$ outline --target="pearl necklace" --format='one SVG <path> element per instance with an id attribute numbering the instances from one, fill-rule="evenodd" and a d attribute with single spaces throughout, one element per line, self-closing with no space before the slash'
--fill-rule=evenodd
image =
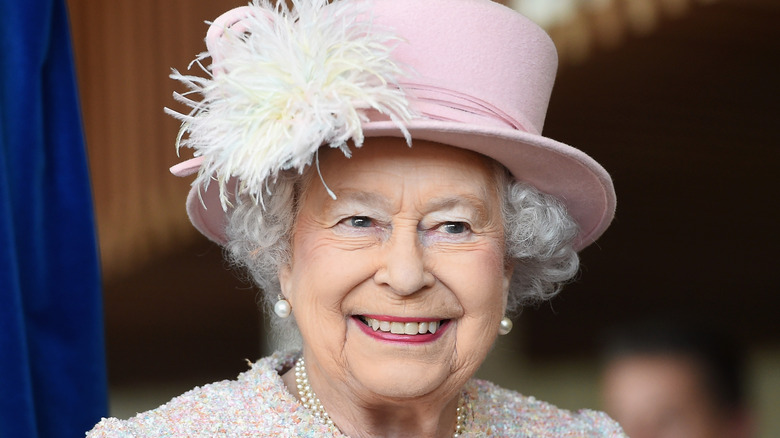
<path id="1" fill-rule="evenodd" d="M 313 391 L 309 383 L 304 361 L 303 356 L 302 356 L 295 362 L 295 374 L 297 389 L 299 393 L 300 399 L 304 407 L 311 410 L 316 418 L 321 419 L 330 426 L 336 428 L 332 420 L 327 413 L 319 400 Z"/>
<path id="2" fill-rule="evenodd" d="M 298 392 L 302 403 L 304 407 L 311 410 L 316 418 L 323 420 L 329 426 L 338 430 L 312 389 L 309 383 L 304 360 L 302 356 L 295 362 L 295 378 Z M 455 438 L 462 436 L 464 426 L 466 405 L 463 397 L 460 397 L 456 413 L 456 427 L 453 436 Z"/>

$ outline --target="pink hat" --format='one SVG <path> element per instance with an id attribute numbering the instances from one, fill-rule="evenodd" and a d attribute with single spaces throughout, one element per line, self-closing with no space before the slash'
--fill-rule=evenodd
<path id="1" fill-rule="evenodd" d="M 403 93 L 409 108 L 394 110 L 392 102 L 384 107 L 370 107 L 361 112 L 362 135 L 366 137 L 404 137 L 408 133 L 412 139 L 428 140 L 474 151 L 490 157 L 502 164 L 516 177 L 561 200 L 578 224 L 580 231 L 574 246 L 579 250 L 596 240 L 609 225 L 614 215 L 616 199 L 610 176 L 597 162 L 578 149 L 545 137 L 541 133 L 557 67 L 557 54 L 553 43 L 544 31 L 528 19 L 508 8 L 488 0 L 374 0 L 370 2 L 343 0 L 333 4 L 369 4 L 368 15 L 363 11 L 359 19 L 375 28 L 391 30 L 399 40 L 385 40 L 392 60 L 410 72 L 397 75 L 383 86 Z M 187 208 L 191 221 L 200 232 L 219 244 L 225 244 L 226 209 L 230 206 L 220 200 L 220 188 L 201 179 L 194 184 L 187 199 Z M 241 24 L 262 5 L 257 4 L 230 11 L 216 20 L 207 37 L 210 51 L 215 52 L 213 38 L 222 38 L 228 27 L 244 32 L 252 27 Z M 174 175 L 185 176 L 199 170 L 206 157 L 199 156 L 171 168 Z M 286 162 L 277 164 L 277 168 L 300 167 Z M 211 53 L 215 66 L 223 54 Z M 191 116 L 178 116 L 187 123 L 192 120 Z M 237 173 L 228 176 L 241 179 Z"/>

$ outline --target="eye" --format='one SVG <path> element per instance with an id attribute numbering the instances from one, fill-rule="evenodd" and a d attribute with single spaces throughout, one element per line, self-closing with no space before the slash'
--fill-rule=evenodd
<path id="1" fill-rule="evenodd" d="M 461 234 L 466 232 L 470 229 L 468 224 L 464 222 L 447 222 L 439 226 L 439 228 L 446 233 L 451 234 Z"/>
<path id="2" fill-rule="evenodd" d="M 358 228 L 367 228 L 373 226 L 373 222 L 371 218 L 364 216 L 352 216 L 354 217 L 347 218 L 346 221 L 350 226 Z"/>

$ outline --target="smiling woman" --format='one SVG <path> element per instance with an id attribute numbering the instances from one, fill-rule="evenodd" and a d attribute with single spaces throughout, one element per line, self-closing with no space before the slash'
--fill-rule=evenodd
<path id="1" fill-rule="evenodd" d="M 292 259 L 280 274 L 283 294 L 291 304 L 305 343 L 304 350 L 314 391 L 323 396 L 325 409 L 356 399 L 368 401 L 378 397 L 417 398 L 406 407 L 422 414 L 422 406 L 440 408 L 434 400 L 457 400 L 460 387 L 474 374 L 486 355 L 502 318 L 511 271 L 505 265 L 500 199 L 489 165 L 474 152 L 419 141 L 411 150 L 402 140 L 377 138 L 349 159 L 332 150 L 324 156 L 321 165 L 323 178 L 338 198 L 332 199 L 320 183 L 305 188 L 292 235 Z M 380 416 L 385 421 L 409 415 L 396 407 Z M 347 382 L 345 387 L 328 388 L 320 383 L 329 380 Z M 447 225 L 464 224 L 460 233 L 449 233 Z M 363 320 L 379 321 L 379 330 L 373 331 Z M 428 334 L 419 335 L 419 323 L 428 324 Z M 354 227 L 354 217 L 366 222 L 371 226 Z M 335 421 L 351 413 L 335 411 L 332 416 Z"/>
<path id="2" fill-rule="evenodd" d="M 173 75 L 204 96 L 200 103 L 181 97 L 193 110 L 187 115 L 172 113 L 183 121 L 180 145 L 194 148 L 196 157 L 171 169 L 180 176 L 199 172 L 186 205 L 196 229 L 226 248 L 232 262 L 248 270 L 263 291 L 265 306 L 275 314 L 274 331 L 283 352 L 261 360 L 236 380 L 196 389 L 128 421 L 104 420 L 90 436 L 172 436 L 283 436 L 418 437 L 480 436 L 623 436 L 618 426 L 602 413 L 587 411 L 573 413 L 472 378 L 498 336 L 511 330 L 511 315 L 521 305 L 553 296 L 578 271 L 577 251 L 592 242 L 606 229 L 613 215 L 614 193 L 608 174 L 586 154 L 540 135 L 555 70 L 555 49 L 542 30 L 511 10 L 486 0 L 341 0 L 293 1 L 295 11 L 258 1 L 227 13 L 213 22 L 207 37 L 212 77 Z"/>

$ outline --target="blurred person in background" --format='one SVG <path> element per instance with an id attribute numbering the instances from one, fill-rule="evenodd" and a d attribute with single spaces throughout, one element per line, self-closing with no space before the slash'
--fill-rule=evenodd
<path id="1" fill-rule="evenodd" d="M 605 411 L 619 422 L 631 438 L 745 438 L 755 436 L 754 425 L 745 390 L 744 355 L 733 341 L 713 330 L 673 323 L 667 320 L 641 323 L 615 332 L 606 343 L 602 380 L 602 398 Z"/>

